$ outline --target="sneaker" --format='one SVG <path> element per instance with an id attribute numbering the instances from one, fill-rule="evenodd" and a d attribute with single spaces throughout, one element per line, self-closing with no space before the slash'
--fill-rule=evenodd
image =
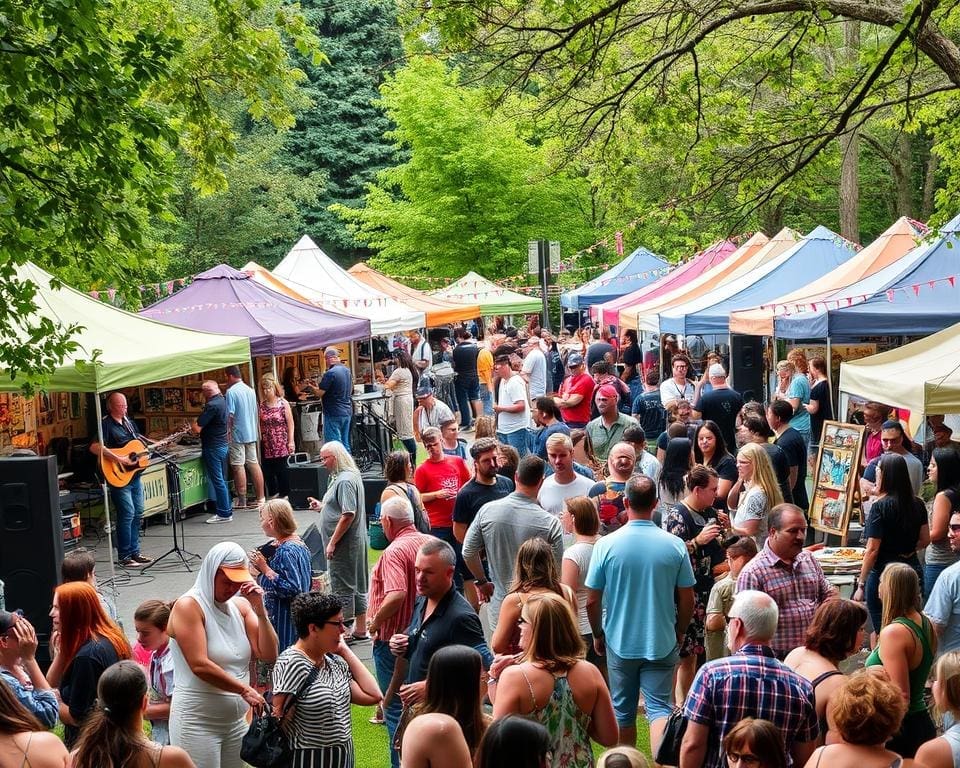
<path id="1" fill-rule="evenodd" d="M 140 553 L 138 553 L 129 559 L 134 560 L 139 563 L 144 565 L 153 562 L 153 559 Z"/>
<path id="2" fill-rule="evenodd" d="M 352 634 L 345 635 L 344 639 L 347 645 L 350 646 L 361 643 L 369 642 L 371 639 L 368 634 L 362 635 L 356 635 Z"/>
<path id="3" fill-rule="evenodd" d="M 255 508 L 255 506 L 248 503 L 246 499 L 241 499 L 237 498 L 232 500 L 232 508 L 236 510 L 243 510 Z"/>
<path id="4" fill-rule="evenodd" d="M 141 568 L 144 564 L 131 557 L 130 557 L 120 562 L 119 565 L 124 568 Z"/>
<path id="5" fill-rule="evenodd" d="M 206 524 L 213 524 L 228 523 L 233 521 L 233 516 L 222 517 L 218 515 L 214 516 L 205 520 Z"/>

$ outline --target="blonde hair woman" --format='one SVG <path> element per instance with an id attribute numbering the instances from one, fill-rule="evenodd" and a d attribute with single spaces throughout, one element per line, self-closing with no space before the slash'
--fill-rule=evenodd
<path id="1" fill-rule="evenodd" d="M 953 723 L 941 736 L 923 744 L 916 753 L 917 762 L 929 768 L 953 768 L 960 764 L 960 651 L 950 651 L 941 656 L 935 666 L 932 691 L 934 700 L 939 710 L 944 713 L 949 713 L 953 718 Z"/>
<path id="2" fill-rule="evenodd" d="M 574 765 L 586 768 L 594 765 L 590 739 L 608 747 L 616 743 L 619 733 L 609 691 L 598 669 L 584 659 L 585 649 L 570 604 L 558 595 L 545 593 L 531 597 L 524 606 L 519 619 L 523 656 L 519 660 L 514 656 L 499 656 L 490 670 L 488 693 L 494 705 L 493 715 L 495 721 L 514 714 L 523 715 L 544 725 L 548 730 L 552 746 L 552 760 L 547 764 L 552 768 Z"/>
<path id="3" fill-rule="evenodd" d="M 282 396 L 282 389 L 272 374 L 265 374 L 260 381 L 260 399 L 258 407 L 262 449 L 262 467 L 267 495 L 285 497 L 289 496 L 288 458 L 295 450 L 295 427 L 291 406 Z"/>
<path id="4" fill-rule="evenodd" d="M 737 507 L 729 507 L 732 523 L 732 533 L 752 536 L 760 548 L 763 547 L 767 534 L 767 518 L 771 509 L 784 501 L 769 457 L 761 445 L 756 443 L 748 443 L 739 450 L 736 461 L 739 478 L 731 491 L 731 495 L 735 489 L 739 497 Z"/>

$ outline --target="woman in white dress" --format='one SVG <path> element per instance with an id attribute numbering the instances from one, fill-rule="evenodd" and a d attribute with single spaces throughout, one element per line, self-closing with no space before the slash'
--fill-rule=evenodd
<path id="1" fill-rule="evenodd" d="M 248 571 L 249 563 L 242 547 L 232 542 L 221 542 L 213 547 L 204 558 L 194 586 L 175 602 L 168 624 L 176 693 L 170 710 L 170 742 L 186 750 L 198 766 L 206 768 L 241 768 L 240 745 L 247 728 L 245 716 L 249 706 L 261 706 L 265 703 L 262 695 L 249 684 L 249 664 L 252 654 L 266 663 L 275 663 L 278 653 L 278 639 L 265 611 L 262 591 Z"/>

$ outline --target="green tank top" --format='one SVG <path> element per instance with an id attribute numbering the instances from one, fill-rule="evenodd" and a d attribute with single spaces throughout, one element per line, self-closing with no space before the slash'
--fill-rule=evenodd
<path id="1" fill-rule="evenodd" d="M 909 672 L 910 699 L 908 712 L 913 713 L 926 710 L 924 699 L 925 684 L 934 660 L 927 633 L 931 628 L 927 618 L 923 615 L 923 626 L 921 627 L 907 617 L 899 617 L 893 621 L 907 627 L 913 632 L 920 642 L 923 650 L 921 661 L 917 667 Z M 882 665 L 879 642 L 865 661 L 865 667 Z"/>

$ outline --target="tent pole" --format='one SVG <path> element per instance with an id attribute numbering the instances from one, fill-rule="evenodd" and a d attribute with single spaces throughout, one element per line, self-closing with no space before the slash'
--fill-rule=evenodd
<path id="1" fill-rule="evenodd" d="M 110 522 L 109 489 L 105 477 L 101 484 L 104 502 L 105 526 L 107 535 L 110 570 L 110 590 L 115 602 L 117 597 L 116 573 L 113 552 L 112 532 Z M 103 420 L 100 398 L 100 392 L 98 388 L 95 392 L 95 407 L 97 423 L 98 442 L 102 449 L 104 444 L 102 418 Z"/>
<path id="2" fill-rule="evenodd" d="M 828 380 L 828 389 L 832 403 L 834 401 L 834 389 L 832 375 L 832 346 L 831 337 L 827 334 L 826 341 L 826 372 Z M 834 420 L 843 421 L 840 417 L 836 409 L 833 409 Z M 839 392 L 837 392 L 837 401 L 839 398 Z"/>
<path id="3" fill-rule="evenodd" d="M 275 380 L 279 381 L 279 378 L 277 374 L 277 358 L 275 354 L 271 356 L 271 369 Z"/>

